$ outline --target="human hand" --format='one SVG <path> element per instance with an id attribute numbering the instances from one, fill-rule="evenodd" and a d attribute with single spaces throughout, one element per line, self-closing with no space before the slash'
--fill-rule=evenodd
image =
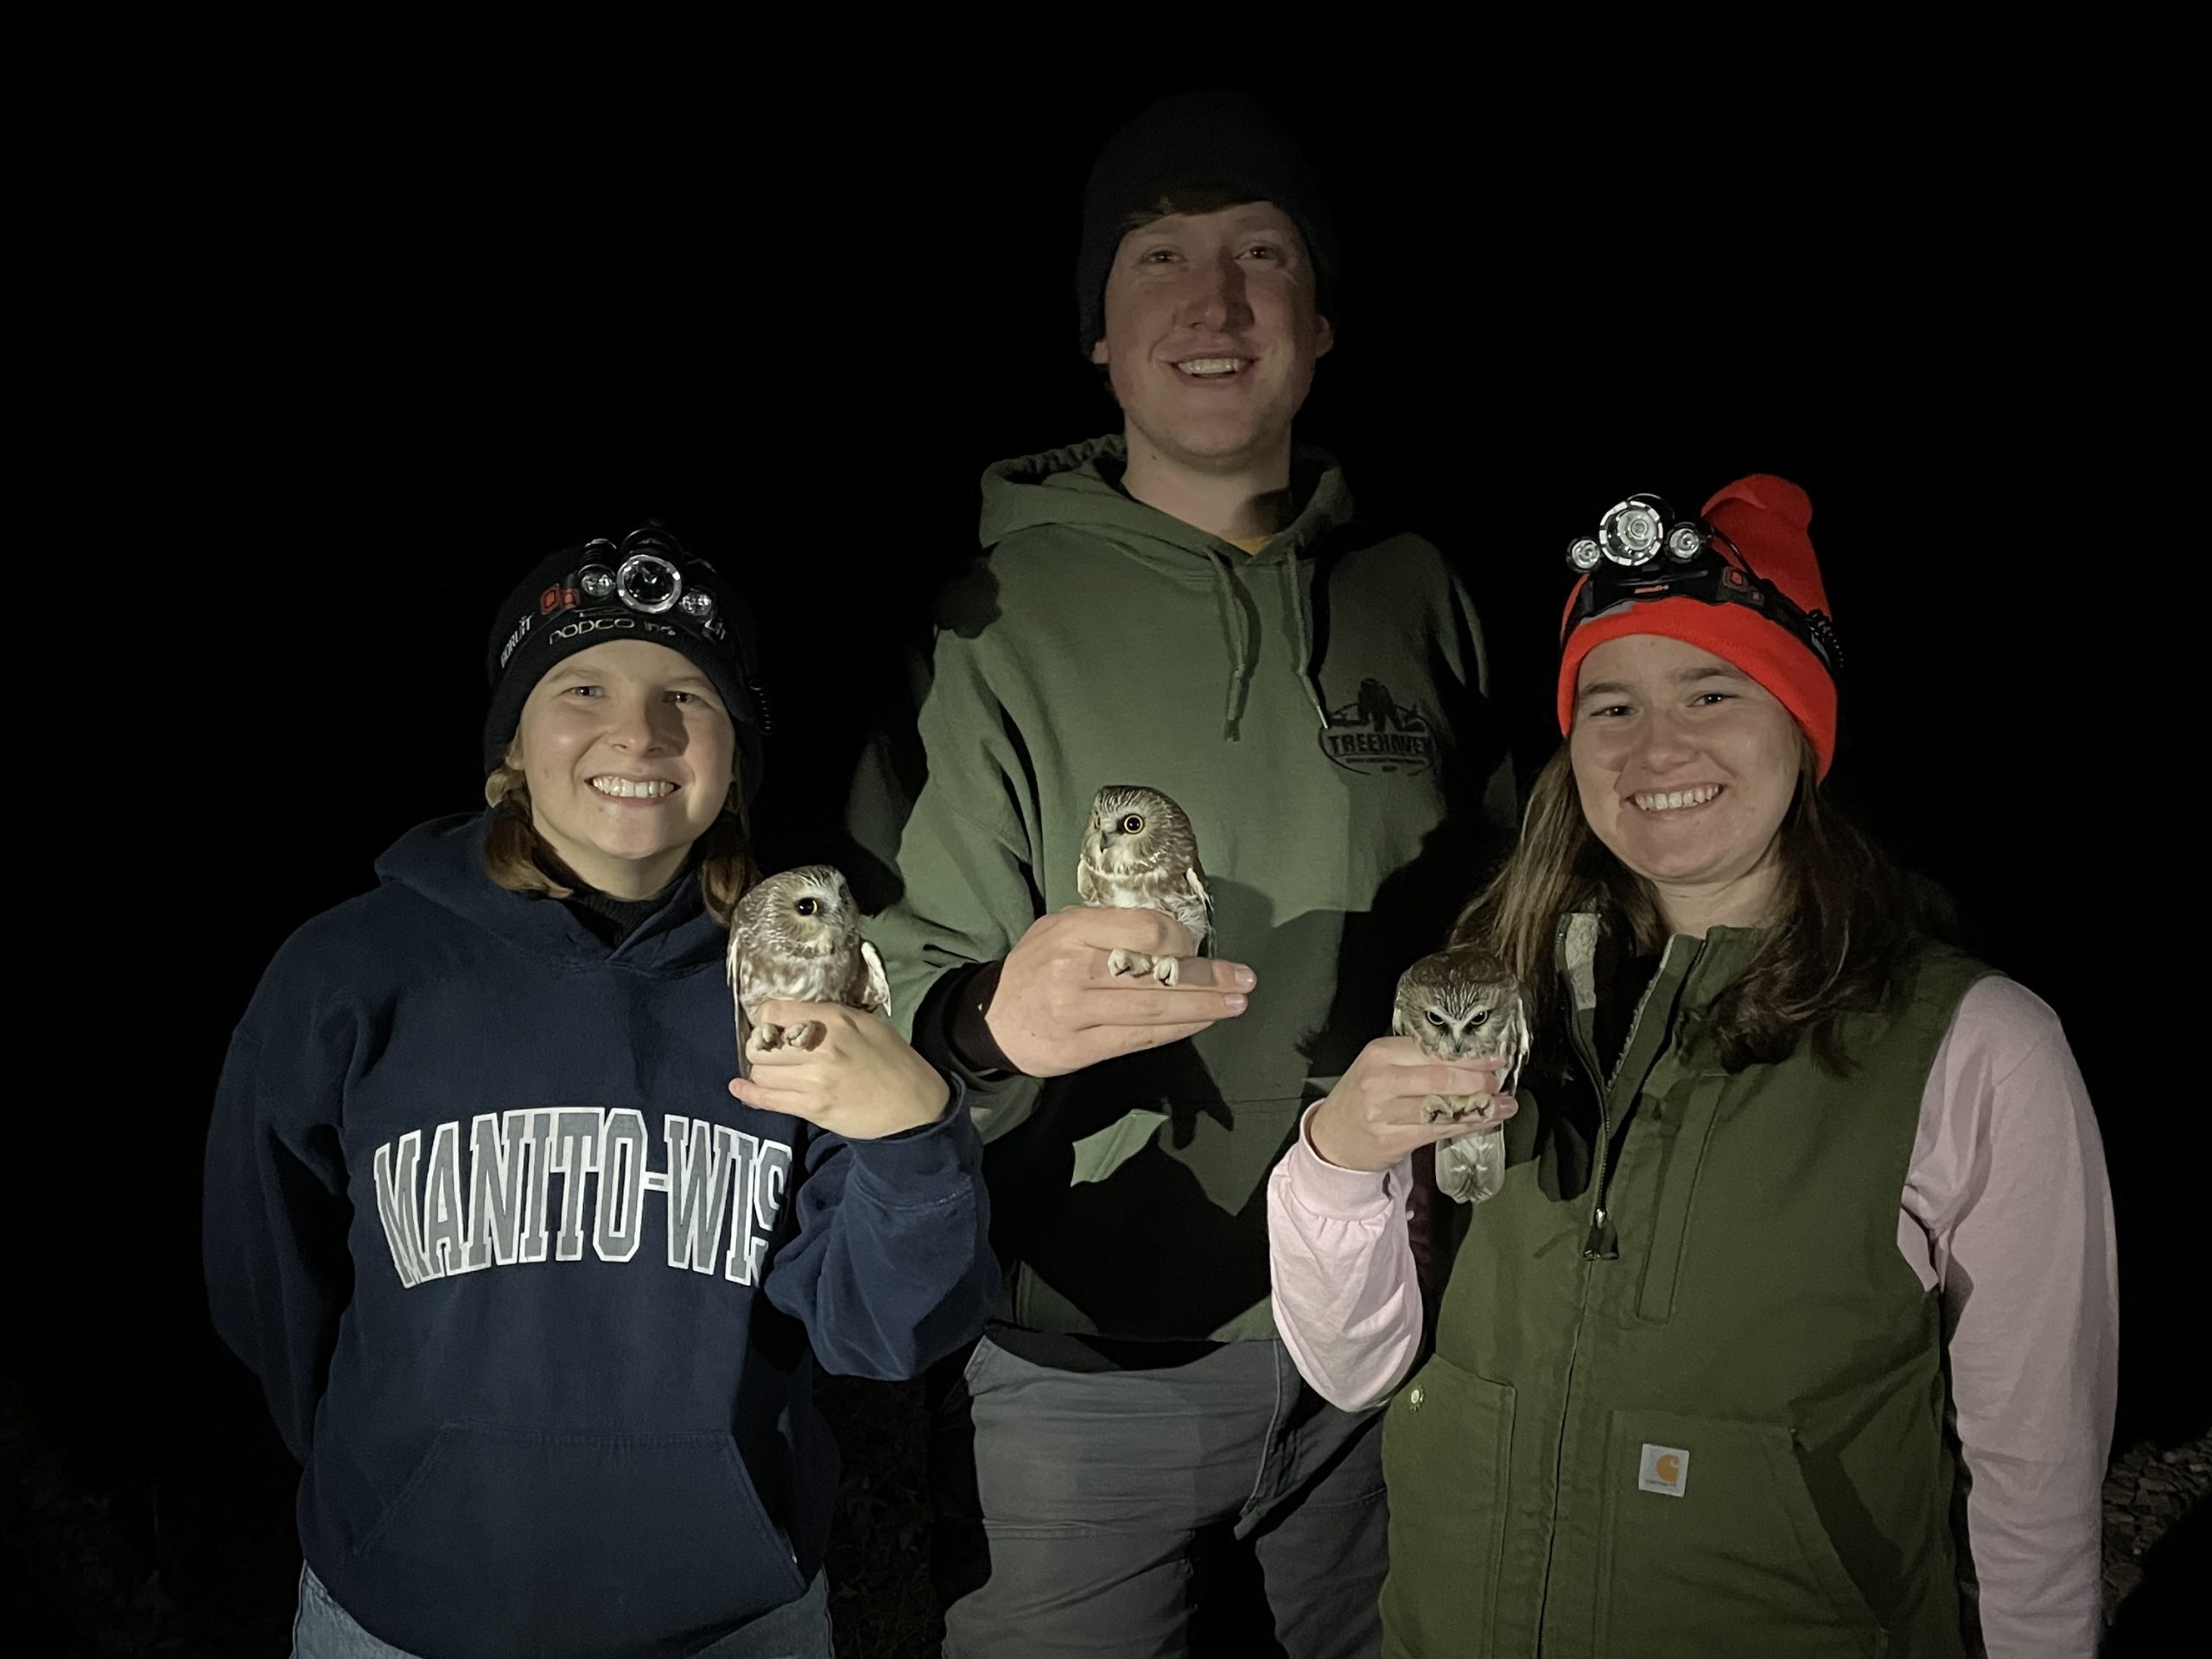
<path id="1" fill-rule="evenodd" d="M 802 1118 L 849 1140 L 874 1140 L 934 1122 L 943 1115 L 950 1092 L 944 1077 L 905 1041 L 887 1020 L 874 1014 L 838 1004 L 772 1000 L 761 1004 L 760 1027 L 797 1028 L 812 1021 L 822 1034 L 805 1049 L 789 1042 L 765 1051 L 751 1042 L 745 1056 L 752 1075 L 729 1082 L 730 1094 L 749 1106 Z"/>
<path id="2" fill-rule="evenodd" d="M 994 1042 L 1021 1073 L 1038 1077 L 1060 1076 L 1098 1062 L 1187 1038 L 1216 1021 L 1243 1013 L 1256 976 L 1244 964 L 1192 956 L 1196 943 L 1189 931 L 1164 912 L 1149 909 L 1076 906 L 1037 919 L 1006 957 L 985 1020 Z M 1116 950 L 1179 959 L 1173 986 L 1148 976 L 1114 976 L 1108 964 Z"/>
<path id="3" fill-rule="evenodd" d="M 1512 1096 L 1493 1093 L 1503 1059 L 1490 1057 L 1449 1064 L 1430 1058 L 1412 1038 L 1388 1037 L 1369 1042 L 1307 1121 L 1306 1135 L 1313 1149 L 1324 1161 L 1341 1168 L 1374 1173 L 1389 1169 L 1420 1146 L 1496 1128 L 1518 1110 Z M 1485 1117 L 1427 1122 L 1426 1102 L 1434 1096 L 1491 1095 L 1491 1107 Z"/>

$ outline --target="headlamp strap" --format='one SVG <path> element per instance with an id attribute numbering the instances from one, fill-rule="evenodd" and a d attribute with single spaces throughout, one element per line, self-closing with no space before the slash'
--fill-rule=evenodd
<path id="1" fill-rule="evenodd" d="M 1755 570 L 1732 541 L 1703 520 L 1683 521 L 1669 530 L 1663 505 L 1654 497 L 1634 497 L 1608 515 L 1601 543 L 1582 538 L 1569 555 L 1569 564 L 1588 574 L 1578 591 L 1560 639 L 1584 622 L 1632 605 L 1681 596 L 1711 604 L 1742 604 L 1759 613 L 1796 637 L 1819 658 L 1833 677 L 1840 676 L 1844 658 L 1833 622 L 1823 611 L 1805 609 Z M 1656 530 L 1647 533 L 1651 550 L 1642 552 L 1643 562 L 1630 565 L 1614 556 L 1607 531 L 1624 508 L 1648 505 Z M 1686 554 L 1675 549 L 1688 546 L 1689 531 L 1700 544 Z M 1662 542 L 1670 550 L 1665 558 L 1652 556 Z"/>

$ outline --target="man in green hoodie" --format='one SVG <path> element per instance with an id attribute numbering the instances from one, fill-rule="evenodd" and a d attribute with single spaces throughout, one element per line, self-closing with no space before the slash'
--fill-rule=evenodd
<path id="1" fill-rule="evenodd" d="M 855 792 L 854 831 L 896 884 L 874 928 L 916 1045 L 963 1077 L 982 1135 L 1005 1289 L 995 1323 L 931 1410 L 938 1573 L 951 1656 L 1178 1651 L 1219 1609 L 1206 1590 L 1224 1548 L 1253 1551 L 1281 1647 L 1297 1659 L 1375 1653 L 1386 1526 L 1374 1414 L 1338 1412 L 1306 1389 L 1274 1332 L 1268 1294 L 1265 1179 L 1312 1104 L 1388 1020 L 1396 974 L 1440 938 L 1513 820 L 1512 783 L 1471 602 L 1431 544 L 1359 520 L 1334 461 L 1292 442 L 1292 424 L 1332 340 L 1337 245 L 1318 179 L 1295 144 L 1247 98 L 1202 92 L 1156 104 L 1114 137 L 1090 175 L 1077 280 L 1084 352 L 1104 369 L 1123 413 L 1123 435 L 993 467 L 983 478 L 982 561 L 944 597 L 918 725 L 921 765 L 866 769 Z M 1094 792 L 1104 784 L 1144 784 L 1179 802 L 1192 821 L 1214 906 L 1208 957 L 1163 913 L 1077 908 L 1077 861 Z M 1184 957 L 1173 987 L 1109 973 L 1116 948 Z M 1236 1651 L 1265 1651 L 1262 1631 L 1230 1632 Z"/>

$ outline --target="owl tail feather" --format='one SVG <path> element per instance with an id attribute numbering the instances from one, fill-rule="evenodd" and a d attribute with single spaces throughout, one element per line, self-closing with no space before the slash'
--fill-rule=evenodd
<path id="1" fill-rule="evenodd" d="M 1460 1203 L 1479 1203 L 1496 1195 L 1503 1186 L 1506 1161 L 1503 1127 L 1443 1141 L 1437 1145 L 1435 1165 L 1438 1187 L 1448 1196 Z"/>

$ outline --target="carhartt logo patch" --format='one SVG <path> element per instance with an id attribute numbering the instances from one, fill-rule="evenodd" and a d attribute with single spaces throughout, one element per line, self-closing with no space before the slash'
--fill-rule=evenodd
<path id="1" fill-rule="evenodd" d="M 1690 1453 L 1686 1449 L 1644 1443 L 1642 1449 L 1638 1483 L 1639 1490 L 1678 1497 L 1684 1495 Z"/>

